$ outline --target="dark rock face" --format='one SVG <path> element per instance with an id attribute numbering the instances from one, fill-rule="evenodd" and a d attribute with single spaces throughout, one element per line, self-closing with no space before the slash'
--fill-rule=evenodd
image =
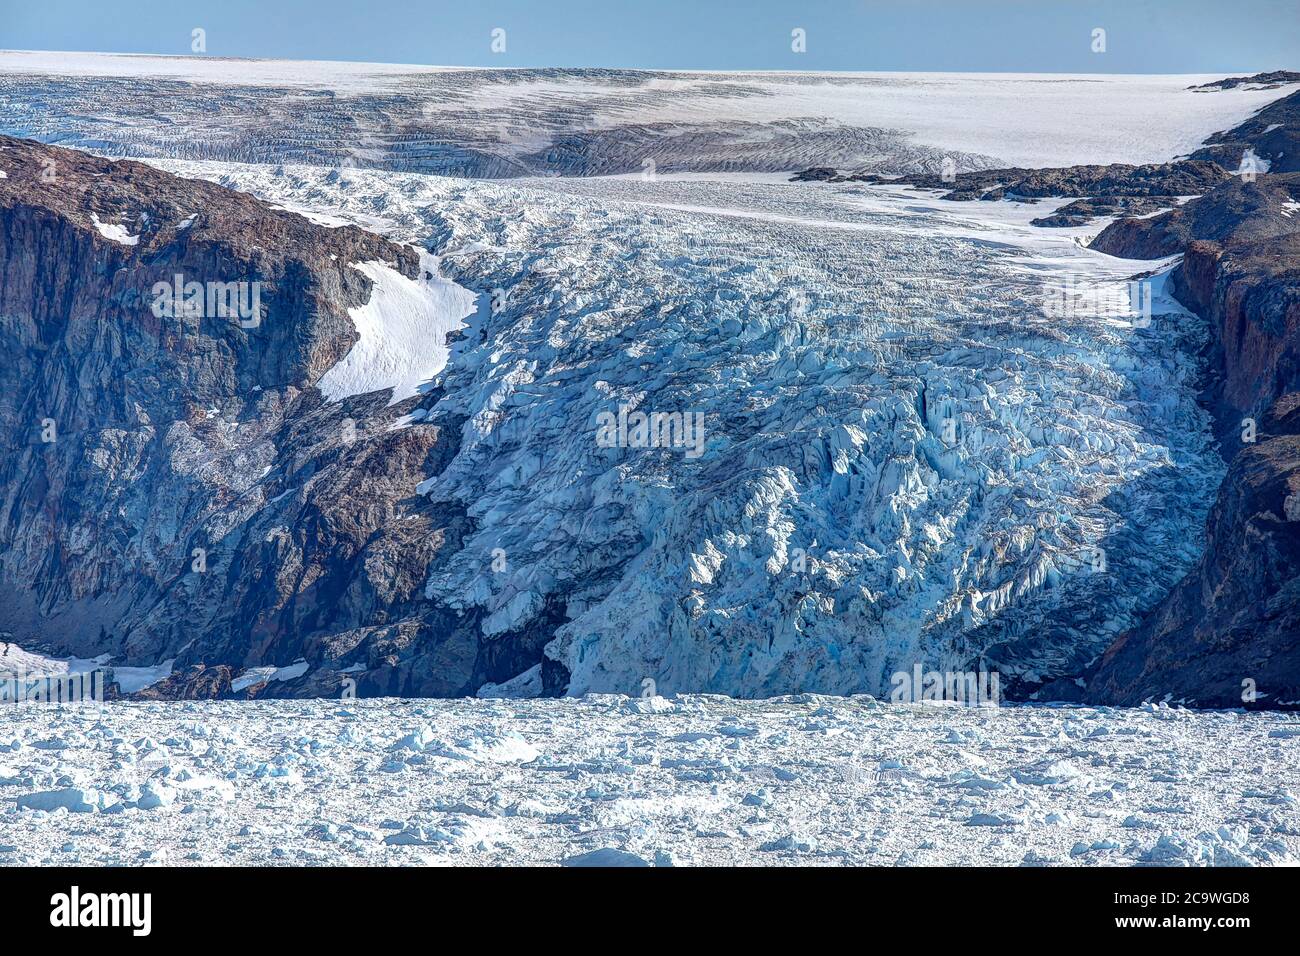
<path id="1" fill-rule="evenodd" d="M 1279 430 L 1261 432 L 1257 442 L 1235 455 L 1209 520 L 1207 550 L 1202 562 L 1138 628 L 1121 636 L 1103 657 L 1083 696 L 1087 702 L 1128 705 L 1167 698 L 1212 707 L 1300 705 L 1300 512 L 1300 418 L 1293 403 L 1290 416 L 1268 423 Z"/>
<path id="2" fill-rule="evenodd" d="M 1202 194 L 1230 177 L 1230 172 L 1210 160 L 1191 160 L 1172 163 L 1135 166 L 1126 164 L 1092 165 L 1039 169 L 1009 168 L 957 173 L 947 178 L 934 174 L 916 174 L 891 178 L 869 173 L 841 173 L 823 166 L 795 174 L 791 181 L 850 182 L 904 185 L 945 191 L 943 199 L 961 201 L 1007 199 L 1033 203 L 1045 198 L 1078 198 L 1054 215 L 1033 220 L 1035 226 L 1061 226 L 1085 223 L 1095 216 L 1125 214 L 1142 215 L 1176 205 L 1177 197 Z"/>
<path id="3" fill-rule="evenodd" d="M 467 519 L 416 496 L 414 487 L 446 462 L 461 423 L 438 419 L 392 428 L 395 419 L 433 401 L 420 395 L 388 407 L 389 390 L 326 404 L 315 384 L 358 340 L 348 310 L 369 300 L 372 282 L 351 264 L 382 260 L 410 279 L 419 275 L 419 253 L 354 227 L 327 228 L 216 185 L 182 179 L 141 166 L 0 136 L 0 342 L 8 359 L 0 367 L 0 439 L 8 451 L 0 465 L 0 626 L 21 645 L 61 654 L 112 654 L 114 665 L 148 665 L 175 658 L 175 677 L 150 693 L 186 697 L 220 696 L 243 669 L 309 660 L 311 678 L 273 683 L 276 692 L 332 687 L 336 671 L 347 670 L 359 694 L 470 694 L 486 680 L 504 680 L 542 660 L 536 636 L 503 636 L 485 648 L 474 620 L 460 620 L 423 597 L 426 576 L 466 532 Z M 189 282 L 260 282 L 260 314 L 243 322 L 229 316 L 178 318 L 155 315 L 153 287 L 180 274 Z"/>
<path id="4" fill-rule="evenodd" d="M 1230 131 L 1217 133 L 1208 138 L 1204 146 L 1191 155 L 1190 159 L 1213 161 L 1234 172 L 1240 168 L 1247 149 L 1268 164 L 1267 172 L 1279 173 L 1300 171 L 1300 92 L 1296 92 L 1265 107 L 1248 120 Z M 1285 74 L 1297 78 L 1286 82 L 1300 82 L 1300 74 Z"/>
<path id="5" fill-rule="evenodd" d="M 153 700 L 209 700 L 228 696 L 234 671 L 230 666 L 205 667 L 201 665 L 193 665 L 177 671 L 164 680 L 133 695 L 136 699 Z"/>
<path id="6" fill-rule="evenodd" d="M 1216 164 L 1204 161 L 1184 161 L 1172 163 L 1137 166 L 1123 164 L 1074 166 L 1057 169 L 1006 169 L 957 174 L 955 186 L 945 198 L 994 200 L 1003 198 L 1036 199 L 1055 197 L 1077 198 L 1158 197 L 1165 198 L 1200 194 L 1227 179 L 1229 174 Z"/>
<path id="7" fill-rule="evenodd" d="M 832 167 L 815 167 L 794 174 L 790 180 L 794 182 L 810 182 L 845 181 L 840 173 Z"/>
<path id="8" fill-rule="evenodd" d="M 1184 261 L 1172 274 L 1174 294 L 1190 308 L 1210 318 L 1217 334 L 1219 378 L 1209 398 L 1217 413 L 1229 468 L 1209 520 L 1207 548 L 1200 563 L 1137 628 L 1121 636 L 1100 660 L 1083 697 L 1093 703 L 1128 704 L 1167 697 L 1204 706 L 1300 706 L 1300 174 L 1261 177 L 1256 183 L 1231 182 L 1183 208 L 1150 220 L 1119 222 L 1101 234 L 1094 246 L 1129 257 L 1185 251 Z"/>
<path id="9" fill-rule="evenodd" d="M 1245 86 L 1262 89 L 1279 87 L 1287 84 L 1300 82 L 1300 73 L 1284 70 L 1259 73 L 1248 77 L 1231 77 L 1204 84 L 1191 86 L 1187 89 L 1200 91 L 1225 90 Z"/>
<path id="10" fill-rule="evenodd" d="M 869 173 L 844 174 L 822 167 L 795 174 L 792 181 L 861 182 L 875 184 L 904 184 L 919 188 L 945 190 L 945 200 L 994 200 L 1008 198 L 1031 200 L 1053 197 L 1167 197 L 1199 194 L 1229 178 L 1229 173 L 1213 162 L 1198 160 L 1136 166 L 1127 164 L 1089 165 L 1042 169 L 1006 168 L 956 173 L 947 179 L 937 174 L 917 174 L 891 178 Z"/>
<path id="11" fill-rule="evenodd" d="M 1195 201 L 1151 219 L 1125 219 L 1109 225 L 1090 244 L 1090 248 L 1113 255 L 1129 258 L 1160 258 L 1184 252 L 1196 240 L 1250 242 L 1270 242 L 1293 233 L 1297 225 L 1284 206 L 1289 199 L 1285 177 L 1267 176 L 1248 183 L 1234 177 L 1200 201 Z"/>
<path id="12" fill-rule="evenodd" d="M 1084 225 L 1098 217 L 1128 216 L 1143 216 L 1158 212 L 1169 207 L 1173 201 L 1170 197 L 1118 196 L 1112 197 L 1079 199 L 1065 205 L 1051 215 L 1030 220 L 1031 225 L 1043 227 L 1072 227 Z"/>

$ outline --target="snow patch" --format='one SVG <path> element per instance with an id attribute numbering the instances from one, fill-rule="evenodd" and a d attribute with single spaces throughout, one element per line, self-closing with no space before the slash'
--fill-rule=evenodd
<path id="1" fill-rule="evenodd" d="M 127 231 L 125 227 L 119 224 L 110 224 L 101 222 L 93 212 L 91 215 L 92 221 L 96 228 L 103 237 L 111 241 L 127 246 L 134 246 L 138 244 L 139 235 L 132 236 Z"/>
<path id="2" fill-rule="evenodd" d="M 232 692 L 238 692 L 261 683 L 291 680 L 301 676 L 307 672 L 310 666 L 306 660 L 300 660 L 291 665 L 280 667 L 269 666 L 249 668 L 230 684 Z"/>
<path id="3" fill-rule="evenodd" d="M 475 311 L 475 294 L 440 275 L 438 258 L 422 252 L 420 262 L 422 277 L 412 281 L 388 265 L 377 261 L 352 265 L 375 283 L 368 303 L 348 311 L 360 337 L 346 356 L 320 379 L 318 386 L 328 401 L 335 402 L 357 395 L 391 387 L 390 405 L 416 394 L 422 385 L 443 370 L 448 361 L 447 335 L 462 327 L 462 320 Z"/>

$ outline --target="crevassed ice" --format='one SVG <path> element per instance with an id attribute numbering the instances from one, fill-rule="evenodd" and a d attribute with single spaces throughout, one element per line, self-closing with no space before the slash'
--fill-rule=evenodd
<path id="1" fill-rule="evenodd" d="M 228 168 L 207 171 L 261 194 L 363 219 L 381 211 L 398 237 L 436 242 L 445 272 L 475 292 L 496 293 L 499 309 L 474 321 L 444 371 L 445 396 L 430 414 L 465 416 L 458 455 L 420 490 L 466 509 L 476 528 L 427 584 L 429 596 L 476 619 L 496 639 L 562 619 L 546 652 L 572 671 L 571 691 L 637 692 L 648 676 L 661 692 L 708 691 L 744 696 L 796 691 L 885 693 L 891 673 L 919 662 L 944 670 L 979 662 L 1026 687 L 1080 669 L 1189 568 L 1221 466 L 1195 392 L 1205 325 L 1165 300 L 1147 330 L 1106 307 L 1046 315 L 1042 303 L 1054 283 L 1114 291 L 1150 264 L 1116 261 L 1079 247 L 1080 231 L 1032 229 L 1025 224 L 1051 205 L 947 204 L 897 190 L 712 181 L 550 180 L 504 185 L 398 174 Z M 680 448 L 601 447 L 599 417 L 625 406 L 649 412 L 705 412 L 706 453 L 693 459 Z"/>

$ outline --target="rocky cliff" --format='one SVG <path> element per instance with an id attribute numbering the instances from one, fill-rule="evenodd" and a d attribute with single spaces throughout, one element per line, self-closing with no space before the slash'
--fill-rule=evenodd
<path id="1" fill-rule="evenodd" d="M 389 405 L 389 389 L 327 401 L 317 386 L 359 340 L 351 312 L 370 301 L 375 286 L 357 263 L 381 263 L 410 280 L 425 280 L 419 252 L 353 227 L 329 228 L 214 184 L 180 179 L 146 167 L 0 136 L 0 344 L 7 357 L 0 369 L 0 442 L 0 629 L 21 645 L 59 654 L 109 655 L 117 666 L 176 660 L 169 696 L 218 695 L 246 668 L 257 678 L 305 656 L 313 670 L 299 680 L 250 680 L 244 693 L 330 693 L 352 680 L 358 693 L 468 694 L 486 680 L 503 680 L 541 660 L 540 647 L 509 634 L 485 648 L 469 627 L 424 599 L 423 584 L 448 543 L 464 532 L 466 516 L 417 497 L 414 487 L 451 455 L 457 428 L 420 420 L 424 394 Z"/>
<path id="2" fill-rule="evenodd" d="M 1207 548 L 1198 565 L 1138 627 L 1122 635 L 1103 657 L 1087 685 L 1085 699 L 1100 703 L 1134 704 L 1148 698 L 1183 700 L 1205 706 L 1295 706 L 1300 704 L 1300 173 L 1230 182 L 1179 209 L 1150 220 L 1126 220 L 1106 229 L 1093 247 L 1126 257 L 1153 257 L 1184 251 L 1183 263 L 1172 273 L 1172 291 L 1186 306 L 1210 318 L 1216 335 L 1214 364 L 1219 375 L 1207 398 L 1217 413 L 1224 457 L 1231 463 L 1209 519 Z"/>

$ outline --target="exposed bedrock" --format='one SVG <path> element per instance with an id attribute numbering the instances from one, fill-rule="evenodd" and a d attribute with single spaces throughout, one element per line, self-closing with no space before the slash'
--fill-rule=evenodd
<path id="1" fill-rule="evenodd" d="M 1060 167 L 980 169 L 959 172 L 955 164 L 944 173 L 929 171 L 892 176 L 873 171 L 845 172 L 830 166 L 814 167 L 795 174 L 792 181 L 905 185 L 943 191 L 946 200 L 1009 200 L 1032 203 L 1051 197 L 1075 200 L 1051 214 L 1031 221 L 1039 227 L 1069 227 L 1082 225 L 1100 216 L 1146 216 L 1177 205 L 1184 198 L 1202 195 L 1237 175 L 1250 182 L 1262 174 L 1300 171 L 1300 90 L 1264 107 L 1234 129 L 1213 133 L 1192 155 L 1164 163 L 1142 165 L 1116 164 Z M 1145 257 L 1159 257 L 1180 252 L 1198 230 L 1177 219 L 1165 223 L 1170 231 L 1145 229 L 1141 224 L 1120 222 L 1111 242 Z M 1246 78 L 1234 78 L 1194 88 L 1211 93 L 1247 84 L 1267 90 L 1297 82 L 1300 74 L 1277 71 Z M 1123 239 L 1128 233 L 1145 238 L 1142 246 Z"/>
<path id="2" fill-rule="evenodd" d="M 1252 117 L 1230 130 L 1213 134 L 1205 142 L 1202 148 L 1191 154 L 1191 160 L 1211 160 L 1231 170 L 1241 169 L 1243 158 L 1251 156 L 1258 171 L 1279 173 L 1300 171 L 1300 92 L 1295 92 L 1261 109 Z M 1300 73 L 1283 73 L 1275 84 L 1300 82 Z"/>
<path id="3" fill-rule="evenodd" d="M 0 380 L 0 627 L 22 646 L 87 657 L 107 653 L 119 667 L 175 659 L 174 677 L 154 692 L 174 697 L 219 696 L 245 668 L 284 666 L 306 657 L 315 691 L 335 694 L 347 678 L 361 694 L 458 694 L 517 673 L 542 659 L 536 636 L 503 634 L 491 647 L 476 639 L 477 627 L 433 606 L 422 593 L 429 572 L 468 526 L 464 512 L 429 504 L 414 487 L 447 460 L 457 425 L 409 415 L 433 396 L 418 395 L 389 406 L 389 389 L 326 403 L 316 384 L 359 340 L 350 312 L 370 300 L 374 283 L 353 264 L 379 261 L 409 279 L 421 279 L 420 253 L 354 227 L 328 228 L 221 186 L 177 177 L 143 166 L 0 136 L 0 342 L 6 355 Z M 242 283 L 244 312 L 184 316 L 158 304 L 157 283 L 174 283 Z M 276 680 L 274 693 L 297 685 Z"/>
<path id="4" fill-rule="evenodd" d="M 1186 257 L 1172 275 L 1173 292 L 1185 305 L 1212 320 L 1219 377 L 1207 398 L 1217 413 L 1223 453 L 1231 463 L 1208 521 L 1208 546 L 1196 567 L 1138 627 L 1122 635 L 1101 659 L 1083 696 L 1098 703 L 1133 704 L 1146 699 L 1174 699 L 1206 706 L 1300 706 L 1300 173 L 1260 176 L 1254 183 L 1232 181 L 1182 208 L 1149 220 L 1116 222 L 1099 236 L 1093 247 L 1127 257 L 1160 256 L 1182 250 Z"/>

